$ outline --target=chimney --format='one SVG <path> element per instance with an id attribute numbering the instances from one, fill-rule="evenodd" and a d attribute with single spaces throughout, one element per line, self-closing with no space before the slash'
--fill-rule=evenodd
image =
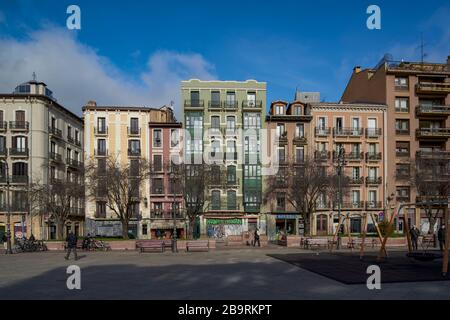
<path id="1" fill-rule="evenodd" d="M 354 73 L 358 73 L 361 72 L 361 66 L 357 66 L 355 67 L 354 67 L 353 71 Z"/>
<path id="2" fill-rule="evenodd" d="M 91 107 L 96 107 L 97 106 L 96 101 L 91 100 L 89 101 L 88 101 L 86 106 Z"/>

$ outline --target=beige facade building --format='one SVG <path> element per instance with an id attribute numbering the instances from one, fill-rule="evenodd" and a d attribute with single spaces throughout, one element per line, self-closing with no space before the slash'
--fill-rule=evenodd
<path id="1" fill-rule="evenodd" d="M 56 179 L 78 178 L 83 164 L 83 124 L 81 119 L 58 103 L 45 83 L 33 80 L 17 86 L 12 94 L 0 94 L 0 234 L 5 231 L 7 204 L 6 189 L 7 176 L 9 174 L 11 207 L 11 225 L 12 237 L 19 237 L 24 232 L 28 237 L 32 233 L 38 239 L 54 239 L 57 234 L 57 227 L 46 212 L 34 212 L 28 200 L 28 192 L 30 183 L 51 183 Z M 72 212 L 65 226 L 64 234 L 71 230 L 78 234 L 83 234 L 84 216 L 84 203 L 76 199 L 72 205 Z"/>
<path id="2" fill-rule="evenodd" d="M 343 196 L 341 210 L 342 215 L 348 217 L 347 222 L 344 227 L 345 232 L 360 233 L 362 229 L 362 217 L 367 213 L 372 213 L 374 217 L 379 217 L 385 208 L 386 172 L 386 157 L 385 153 L 387 138 L 385 134 L 386 112 L 386 105 L 368 104 L 320 103 L 309 103 L 308 107 L 313 118 L 310 133 L 311 140 L 309 144 L 314 148 L 313 153 L 314 159 L 328 168 L 336 167 L 340 148 L 345 149 L 344 158 L 345 164 L 343 168 L 343 174 L 349 178 L 349 185 Z M 312 232 L 316 235 L 334 234 L 338 223 L 338 201 L 330 195 L 321 195 L 317 205 L 317 210 L 312 222 Z M 374 227 L 373 221 L 369 218 L 369 229 Z"/>
<path id="3" fill-rule="evenodd" d="M 109 106 L 98 106 L 95 101 L 90 101 L 83 109 L 85 132 L 85 153 L 86 161 L 102 162 L 109 156 L 116 158 L 121 163 L 127 164 L 133 159 L 140 158 L 149 160 L 149 153 L 151 141 L 149 123 L 158 123 L 173 122 L 174 116 L 171 108 L 163 107 L 159 109 L 143 107 Z M 122 236 L 121 223 L 116 215 L 107 207 L 104 199 L 94 199 L 86 198 L 86 232 L 98 236 Z M 149 226 L 150 220 L 150 178 L 141 188 L 139 201 L 133 208 L 133 217 L 129 225 L 129 233 L 138 238 L 150 238 Z M 157 139 L 157 135 L 152 138 Z"/>
<path id="4" fill-rule="evenodd" d="M 387 164 L 386 171 L 386 193 L 391 200 L 391 205 L 401 202 L 409 203 L 421 201 L 410 182 L 410 164 L 416 159 L 420 158 L 429 159 L 441 158 L 450 160 L 450 56 L 446 63 L 398 62 L 383 59 L 376 68 L 363 69 L 355 67 L 341 100 L 348 103 L 361 102 L 387 104 L 386 134 L 387 138 L 386 151 Z M 412 223 L 422 227 L 423 231 L 429 228 L 427 221 L 420 209 L 416 209 Z M 396 220 L 397 231 L 403 231 L 403 225 L 401 220 Z"/>

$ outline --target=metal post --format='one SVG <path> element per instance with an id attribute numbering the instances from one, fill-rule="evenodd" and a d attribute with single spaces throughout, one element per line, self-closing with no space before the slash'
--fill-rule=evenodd
<path id="1" fill-rule="evenodd" d="M 173 199 L 172 207 L 173 221 L 174 225 L 173 226 L 172 245 L 172 252 L 174 253 L 178 252 L 177 247 L 177 230 L 176 221 L 175 202 L 176 197 L 175 190 L 175 178 L 174 173 L 171 173 L 171 179 L 172 183 Z"/>
<path id="2" fill-rule="evenodd" d="M 342 189 L 341 180 L 342 170 L 342 166 L 345 165 L 344 159 L 345 149 L 341 146 L 338 152 L 337 162 L 338 176 L 338 221 L 337 244 L 336 246 L 338 250 L 339 249 L 341 248 L 341 225 L 340 223 L 341 219 L 342 197 Z"/>
<path id="3" fill-rule="evenodd" d="M 6 227 L 7 247 L 6 254 L 12 254 L 11 232 L 11 216 L 10 195 L 10 190 L 9 169 L 8 164 L 5 160 L 6 175 L 7 189 L 7 222 Z"/>

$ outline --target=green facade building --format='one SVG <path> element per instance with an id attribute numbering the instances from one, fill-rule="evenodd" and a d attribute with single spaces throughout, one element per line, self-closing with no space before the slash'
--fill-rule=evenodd
<path id="1" fill-rule="evenodd" d="M 183 109 L 184 126 L 189 136 L 185 140 L 185 162 L 198 164 L 204 161 L 211 165 L 212 177 L 208 187 L 204 212 L 200 224 L 201 234 L 220 239 L 235 235 L 239 236 L 247 232 L 252 232 L 257 226 L 263 234 L 265 230 L 265 221 L 260 215 L 262 204 L 262 186 L 260 148 L 261 130 L 264 126 L 266 105 L 266 83 L 253 80 L 241 81 L 203 81 L 195 79 L 181 82 L 181 97 Z"/>

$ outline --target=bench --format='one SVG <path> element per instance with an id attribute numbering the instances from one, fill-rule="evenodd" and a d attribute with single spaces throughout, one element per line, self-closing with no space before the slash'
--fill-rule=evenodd
<path id="1" fill-rule="evenodd" d="M 353 249 L 357 247 L 357 246 L 361 247 L 363 238 L 353 238 L 347 243 L 347 247 L 350 249 Z M 366 246 L 371 246 L 373 249 L 377 244 L 378 246 L 378 241 L 379 240 L 375 239 L 366 238 L 364 244 Z"/>
<path id="2" fill-rule="evenodd" d="M 136 246 L 138 250 L 139 248 L 140 253 L 147 252 L 164 252 L 165 248 L 164 241 L 162 240 L 142 240 L 140 241 L 136 241 Z"/>
<path id="3" fill-rule="evenodd" d="M 309 238 L 304 241 L 305 247 L 306 249 L 310 249 L 314 246 L 318 247 L 323 246 L 327 247 L 328 248 L 330 244 L 329 240 L 326 238 Z"/>
<path id="4" fill-rule="evenodd" d="M 423 247 L 434 247 L 435 245 L 435 239 L 434 235 L 424 235 L 422 238 L 421 243 Z"/>
<path id="5" fill-rule="evenodd" d="M 209 241 L 207 240 L 197 240 L 195 241 L 187 241 L 186 246 L 186 251 L 209 251 Z"/>

